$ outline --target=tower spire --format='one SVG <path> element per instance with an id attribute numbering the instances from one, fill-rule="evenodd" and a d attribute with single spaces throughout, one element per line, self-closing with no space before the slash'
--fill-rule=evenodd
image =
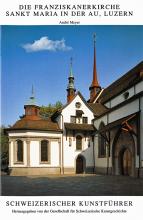
<path id="1" fill-rule="evenodd" d="M 32 83 L 31 96 L 29 98 L 28 103 L 26 104 L 31 105 L 36 105 L 36 101 L 34 91 L 34 87 Z"/>
<path id="2" fill-rule="evenodd" d="M 73 74 L 72 65 L 73 60 L 71 56 L 70 63 L 70 71 L 68 79 L 69 82 L 67 88 L 67 100 L 68 104 L 71 100 L 72 101 L 73 97 L 74 99 L 76 88 L 75 90 L 74 83 L 74 78 Z"/>
<path id="3" fill-rule="evenodd" d="M 94 32 L 93 37 L 94 48 L 94 52 L 93 67 L 93 77 L 91 85 L 89 88 L 90 92 L 90 101 L 91 103 L 94 97 L 95 97 L 98 91 L 100 91 L 101 88 L 98 82 L 97 76 L 96 61 L 96 51 L 95 47 L 96 39 L 96 35 Z"/>
<path id="4" fill-rule="evenodd" d="M 93 77 L 92 86 L 100 87 L 99 86 L 99 82 L 98 84 L 97 76 L 96 63 L 96 54 L 95 47 L 96 39 L 96 35 L 94 32 L 93 36 L 94 42 L 93 40 L 94 44 L 94 55 L 93 68 Z"/>
<path id="5" fill-rule="evenodd" d="M 70 77 L 73 77 L 73 72 L 72 68 L 73 58 L 71 56 L 70 61 Z"/>
<path id="6" fill-rule="evenodd" d="M 34 120 L 39 120 L 40 118 L 39 114 L 40 108 L 41 107 L 37 106 L 34 92 L 34 87 L 32 84 L 31 95 L 29 98 L 29 100 L 28 100 L 26 105 L 24 105 L 25 113 L 24 119 L 25 117 L 25 119 Z"/>
<path id="7" fill-rule="evenodd" d="M 30 97 L 34 97 L 34 87 L 32 83 L 32 91 L 31 92 L 32 96 Z"/>

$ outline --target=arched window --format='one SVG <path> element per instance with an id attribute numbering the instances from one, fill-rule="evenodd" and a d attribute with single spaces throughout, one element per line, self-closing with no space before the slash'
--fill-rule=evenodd
<path id="1" fill-rule="evenodd" d="M 17 162 L 23 162 L 23 141 L 19 140 L 17 140 Z"/>
<path id="2" fill-rule="evenodd" d="M 49 160 L 48 147 L 49 149 L 49 142 L 46 140 L 42 140 L 41 143 L 41 162 L 48 162 Z"/>
<path id="3" fill-rule="evenodd" d="M 99 127 L 98 143 L 98 157 L 106 157 L 106 132 L 103 130 L 105 126 L 103 122 L 102 121 Z"/>
<path id="4" fill-rule="evenodd" d="M 76 138 L 76 150 L 82 150 L 82 137 L 79 135 L 77 135 Z"/>

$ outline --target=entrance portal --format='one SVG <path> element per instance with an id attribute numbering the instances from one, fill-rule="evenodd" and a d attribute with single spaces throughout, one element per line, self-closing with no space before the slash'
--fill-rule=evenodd
<path id="1" fill-rule="evenodd" d="M 76 173 L 79 174 L 84 173 L 85 162 L 85 158 L 81 155 L 79 155 L 76 160 Z"/>
<path id="2" fill-rule="evenodd" d="M 123 175 L 134 176 L 135 174 L 135 144 L 134 139 L 131 133 L 121 130 L 119 130 L 119 131 L 115 137 L 113 144 L 112 151 L 112 158 L 113 170 L 113 174 L 118 175 Z"/>

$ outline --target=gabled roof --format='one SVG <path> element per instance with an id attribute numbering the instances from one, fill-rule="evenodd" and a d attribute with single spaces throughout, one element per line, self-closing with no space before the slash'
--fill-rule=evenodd
<path id="1" fill-rule="evenodd" d="M 79 96 L 84 103 L 87 107 L 88 108 L 93 112 L 94 115 L 94 111 L 89 104 L 88 102 L 87 104 L 87 102 L 80 92 L 78 91 L 75 96 L 73 100 L 70 102 L 66 104 L 59 110 L 54 113 L 51 117 L 53 119 L 57 117 L 62 111 L 63 110 L 69 105 L 70 105 L 71 102 L 79 95 Z"/>
<path id="2" fill-rule="evenodd" d="M 61 130 L 58 125 L 58 123 L 54 122 L 53 122 L 49 119 L 43 120 L 45 119 L 37 120 L 32 120 L 23 119 L 19 120 L 11 127 L 7 129 L 6 130 L 6 131 L 21 130 L 36 130 L 41 131 L 39 130 L 44 131 L 52 131 L 57 132 L 61 131 Z"/>
<path id="3" fill-rule="evenodd" d="M 105 88 L 103 92 L 99 98 L 99 99 L 101 103 L 105 103 L 122 92 L 134 85 L 140 81 L 143 80 L 142 71 L 143 73 L 143 61 L 142 61 L 132 69 L 129 71 L 124 75 L 109 86 L 106 88 Z"/>

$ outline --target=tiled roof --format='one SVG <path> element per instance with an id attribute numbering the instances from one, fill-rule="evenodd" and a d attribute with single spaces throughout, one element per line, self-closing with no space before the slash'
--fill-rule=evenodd
<path id="1" fill-rule="evenodd" d="M 73 130 L 77 130 L 90 131 L 94 131 L 94 126 L 91 124 L 83 124 L 69 123 L 64 123 L 66 129 Z"/>
<path id="2" fill-rule="evenodd" d="M 143 61 L 139 63 L 139 64 L 129 71 L 124 75 L 109 86 L 105 89 L 104 90 L 99 99 L 102 102 L 100 103 L 104 103 L 106 102 L 123 91 L 124 91 L 135 84 L 143 79 L 141 72 L 143 71 Z"/>
<path id="3" fill-rule="evenodd" d="M 53 122 L 50 120 L 49 119 L 45 120 L 39 119 L 41 120 L 34 120 L 20 119 L 22 120 L 17 121 L 13 126 L 7 129 L 8 130 L 37 130 L 52 131 L 61 131 L 61 130 L 58 125 L 58 124 L 59 123 Z"/>
<path id="4" fill-rule="evenodd" d="M 134 113 L 132 114 L 117 120 L 108 124 L 104 127 L 103 126 L 100 130 L 99 128 L 99 132 L 103 132 L 108 131 L 118 126 L 122 126 L 125 121 L 131 121 L 139 115 L 139 112 Z"/>
<path id="5" fill-rule="evenodd" d="M 103 105 L 104 104 L 98 103 L 88 103 L 93 110 L 95 115 L 95 116 L 99 116 L 104 113 L 108 111 L 108 108 Z"/>

